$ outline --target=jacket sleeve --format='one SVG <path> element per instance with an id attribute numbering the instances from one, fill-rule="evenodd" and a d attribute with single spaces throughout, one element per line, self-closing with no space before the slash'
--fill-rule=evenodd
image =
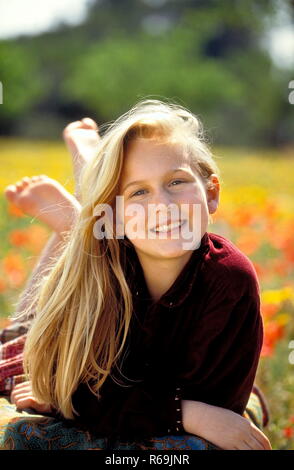
<path id="1" fill-rule="evenodd" d="M 147 381 L 134 385 L 130 388 L 122 389 L 109 381 L 104 390 L 103 396 L 99 402 L 96 396 L 90 392 L 86 384 L 80 384 L 74 395 L 73 404 L 80 415 L 79 422 L 84 425 L 97 436 L 103 437 L 127 439 L 137 439 L 147 437 L 179 434 L 183 431 L 180 425 L 181 419 L 181 413 L 179 389 L 170 390 L 170 388 L 165 389 L 155 381 L 151 382 Z"/>
<path id="2" fill-rule="evenodd" d="M 187 342 L 185 357 L 182 362 L 183 366 L 178 375 L 178 382 L 181 389 L 180 394 L 181 399 L 194 400 L 225 408 L 242 415 L 246 407 L 254 382 L 263 341 L 263 324 L 260 312 L 260 301 L 259 290 L 253 282 L 254 288 L 245 289 L 240 297 L 232 295 L 231 290 L 220 286 L 219 290 L 216 290 L 211 302 L 207 303 L 207 307 L 203 310 L 199 319 Z"/>

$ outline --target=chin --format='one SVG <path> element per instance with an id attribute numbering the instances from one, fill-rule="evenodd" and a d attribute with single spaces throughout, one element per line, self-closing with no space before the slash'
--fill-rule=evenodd
<path id="1" fill-rule="evenodd" d="M 139 249 L 147 255 L 151 256 L 155 258 L 167 259 L 176 258 L 180 257 L 186 254 L 190 251 L 183 248 L 183 242 L 185 245 L 185 241 L 173 240 L 157 240 L 156 242 L 149 246 L 140 247 Z"/>

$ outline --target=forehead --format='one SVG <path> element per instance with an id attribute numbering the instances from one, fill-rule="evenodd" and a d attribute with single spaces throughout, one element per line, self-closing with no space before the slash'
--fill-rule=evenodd
<path id="1" fill-rule="evenodd" d="M 129 144 L 125 155 L 122 175 L 124 178 L 136 176 L 137 178 L 142 177 L 147 178 L 149 174 L 154 176 L 154 171 L 167 171 L 179 167 L 190 167 L 190 160 L 184 146 L 178 142 L 163 142 L 149 139 L 137 138 Z"/>

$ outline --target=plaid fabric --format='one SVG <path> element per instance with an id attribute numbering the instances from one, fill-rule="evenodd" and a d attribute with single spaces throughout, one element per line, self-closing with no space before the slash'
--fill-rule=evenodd
<path id="1" fill-rule="evenodd" d="M 10 359 L 22 353 L 23 351 L 26 338 L 26 335 L 23 335 L 5 343 L 0 346 L 0 363 L 3 361 Z"/>
<path id="2" fill-rule="evenodd" d="M 16 323 L 9 325 L 1 330 L 0 333 L 0 345 L 6 343 L 27 333 L 28 329 L 28 326 L 20 323 Z"/>
<path id="3" fill-rule="evenodd" d="M 25 380 L 25 377 L 23 369 L 23 350 L 26 338 L 26 334 L 0 345 L 0 391 L 2 394 L 6 394 L 10 393 L 16 384 L 21 382 Z"/>

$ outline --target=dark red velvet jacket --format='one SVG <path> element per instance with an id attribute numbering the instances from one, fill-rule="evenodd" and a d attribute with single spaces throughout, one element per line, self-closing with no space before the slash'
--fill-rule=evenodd
<path id="1" fill-rule="evenodd" d="M 155 304 L 150 296 L 139 260 L 133 246 L 125 249 L 125 273 L 133 295 L 134 309 L 126 347 L 120 363 L 124 377 L 116 367 L 113 372 L 115 381 L 109 376 L 101 390 L 102 397 L 99 401 L 86 384 L 80 384 L 73 396 L 73 404 L 79 415 L 78 421 L 98 437 L 127 438 L 140 438 L 185 433 L 182 422 L 181 399 L 194 400 L 229 409 L 241 415 L 244 411 L 253 386 L 263 340 L 263 325 L 260 309 L 259 283 L 252 262 L 231 241 L 217 234 L 206 232 L 202 238 L 200 247 L 194 251 L 180 274 L 166 293 Z"/>

